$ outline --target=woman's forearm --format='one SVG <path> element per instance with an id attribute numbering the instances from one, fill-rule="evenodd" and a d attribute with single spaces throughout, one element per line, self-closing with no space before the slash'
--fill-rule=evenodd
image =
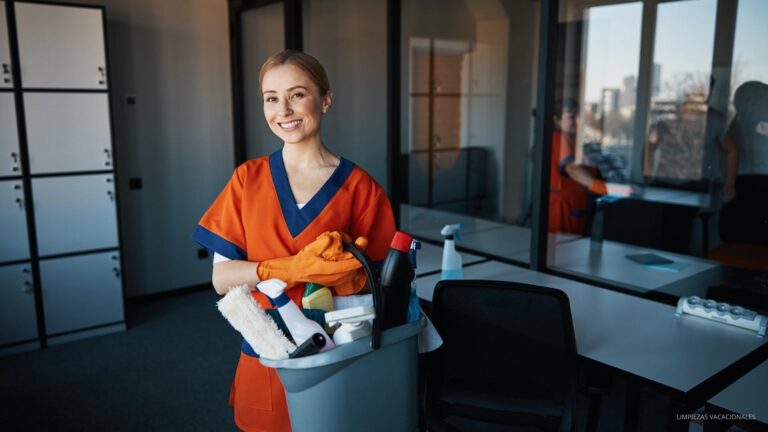
<path id="1" fill-rule="evenodd" d="M 212 281 L 214 288 L 218 294 L 225 295 L 231 287 L 240 286 L 246 284 L 250 287 L 254 287 L 260 281 L 257 274 L 258 263 L 239 260 L 232 260 L 219 262 L 213 265 Z"/>

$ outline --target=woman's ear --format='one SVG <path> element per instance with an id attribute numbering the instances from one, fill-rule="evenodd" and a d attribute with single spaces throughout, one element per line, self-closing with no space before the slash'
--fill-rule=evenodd
<path id="1" fill-rule="evenodd" d="M 329 89 L 323 97 L 322 106 L 322 113 L 327 113 L 330 108 L 332 104 L 333 94 Z"/>

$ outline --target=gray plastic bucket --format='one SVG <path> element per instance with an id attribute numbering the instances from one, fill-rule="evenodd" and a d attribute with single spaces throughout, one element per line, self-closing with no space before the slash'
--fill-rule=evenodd
<path id="1" fill-rule="evenodd" d="M 292 429 L 296 432 L 357 432 L 361 431 L 412 432 L 417 428 L 417 363 L 418 355 L 417 336 L 425 324 L 423 319 L 383 331 L 381 347 L 377 350 L 370 349 L 371 337 L 365 337 L 325 352 L 306 357 L 282 360 L 260 359 L 263 365 L 276 369 L 285 388 Z"/>

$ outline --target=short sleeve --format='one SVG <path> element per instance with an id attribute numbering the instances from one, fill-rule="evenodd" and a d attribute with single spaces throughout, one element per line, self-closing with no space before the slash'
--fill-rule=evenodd
<path id="1" fill-rule="evenodd" d="M 241 214 L 243 183 L 240 173 L 236 170 L 230 180 L 216 199 L 203 216 L 192 235 L 192 239 L 211 252 L 233 260 L 243 260 L 247 259 L 245 235 Z"/>
<path id="2" fill-rule="evenodd" d="M 561 137 L 559 141 L 558 150 L 558 169 L 560 174 L 565 177 L 569 177 L 566 171 L 566 166 L 570 164 L 575 162 L 575 159 L 571 142 L 562 135 L 558 135 Z"/>
<path id="3" fill-rule="evenodd" d="M 357 237 L 362 236 L 368 238 L 368 246 L 365 253 L 374 261 L 380 261 L 384 259 L 396 230 L 393 213 L 390 202 L 386 194 L 380 186 L 375 185 L 374 191 L 367 199 L 367 208 L 360 216 L 355 219 L 352 228 L 352 236 Z"/>

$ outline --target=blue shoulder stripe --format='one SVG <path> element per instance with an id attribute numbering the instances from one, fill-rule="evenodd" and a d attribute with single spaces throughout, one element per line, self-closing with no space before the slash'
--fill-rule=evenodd
<path id="1" fill-rule="evenodd" d="M 341 157 L 339 165 L 334 171 L 330 177 L 317 193 L 310 199 L 302 209 L 298 209 L 290 187 L 282 156 L 282 150 L 278 150 L 270 155 L 269 161 L 272 178 L 277 195 L 280 202 L 282 213 L 291 234 L 295 239 L 319 215 L 345 182 L 354 169 L 355 164 Z"/>
<path id="2" fill-rule="evenodd" d="M 192 235 L 192 239 L 202 246 L 209 250 L 232 260 L 247 260 L 247 254 L 243 249 L 201 226 L 198 225 Z"/>

